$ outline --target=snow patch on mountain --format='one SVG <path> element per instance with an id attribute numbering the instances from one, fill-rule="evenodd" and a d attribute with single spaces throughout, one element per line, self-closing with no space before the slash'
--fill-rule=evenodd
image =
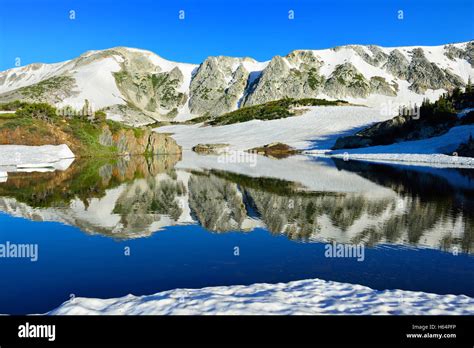
<path id="1" fill-rule="evenodd" d="M 87 65 L 82 66 L 72 72 L 75 79 L 79 94 L 65 99 L 57 105 L 60 107 L 68 105 L 78 110 L 82 108 L 86 99 L 91 101 L 91 106 L 96 110 L 109 105 L 120 104 L 126 104 L 126 103 L 116 85 L 113 73 L 121 70 L 121 67 L 116 57 L 108 57 L 93 62 Z"/>
<path id="2" fill-rule="evenodd" d="M 48 64 L 36 63 L 21 67 L 9 69 L 0 73 L 0 94 L 19 88 L 35 84 L 44 80 L 62 73 L 64 69 L 71 61 L 60 62 L 60 63 Z"/>

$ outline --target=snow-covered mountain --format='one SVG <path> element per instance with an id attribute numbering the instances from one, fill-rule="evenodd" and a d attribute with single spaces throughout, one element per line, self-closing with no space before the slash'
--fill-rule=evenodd
<path id="1" fill-rule="evenodd" d="M 418 103 L 425 97 L 432 99 L 457 86 L 465 86 L 469 77 L 474 78 L 474 41 L 440 46 L 422 46 L 387 48 L 376 46 L 349 45 L 322 50 L 296 50 L 283 57 L 277 56 L 266 62 L 258 62 L 251 58 L 209 57 L 199 65 L 179 63 L 166 60 L 149 51 L 120 47 L 98 51 L 90 51 L 72 60 L 54 64 L 33 64 L 0 72 L 0 102 L 18 99 L 33 101 L 47 101 L 59 107 L 70 106 L 79 110 L 87 99 L 95 109 L 105 109 L 110 118 L 133 124 L 144 124 L 159 120 L 184 120 L 205 114 L 218 115 L 241 107 L 259 104 L 285 97 L 301 98 L 314 97 L 345 100 L 377 107 L 389 101 L 397 103 Z"/>

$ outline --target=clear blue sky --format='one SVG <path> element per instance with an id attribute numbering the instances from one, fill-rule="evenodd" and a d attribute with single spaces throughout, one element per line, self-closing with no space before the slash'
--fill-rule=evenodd
<path id="1" fill-rule="evenodd" d="M 259 60 L 266 60 L 277 54 L 283 55 L 295 49 L 311 48 L 315 49 L 347 44 L 374 44 L 386 46 L 411 45 L 432 45 L 471 40 L 474 36 L 474 0 L 468 0 L 357 0 L 265 0 L 136 0 L 132 1 L 114 0 L 0 0 L 0 70 L 14 67 L 16 57 L 20 57 L 22 65 L 38 62 L 51 63 L 73 58 L 88 50 L 124 46 L 149 49 L 165 58 L 178 61 L 197 63 L 211 55 L 251 56 Z M 69 20 L 69 10 L 76 10 L 76 20 Z M 295 20 L 288 20 L 288 10 L 295 10 Z M 179 20 L 178 13 L 181 9 L 185 11 L 186 20 Z M 404 20 L 397 19 L 397 10 L 404 10 Z"/>

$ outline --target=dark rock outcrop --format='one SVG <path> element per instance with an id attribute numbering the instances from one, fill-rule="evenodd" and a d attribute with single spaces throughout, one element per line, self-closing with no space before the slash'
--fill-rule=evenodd
<path id="1" fill-rule="evenodd" d="M 410 121 L 411 117 L 409 116 L 398 116 L 386 121 L 378 123 L 351 136 L 338 138 L 332 149 L 357 148 L 375 145 L 380 142 L 380 140 L 392 138 L 394 134 L 398 134 L 402 127 Z"/>
<path id="2" fill-rule="evenodd" d="M 474 141 L 471 135 L 468 141 L 465 143 L 460 144 L 460 145 L 456 151 L 456 152 L 458 156 L 467 157 L 474 157 Z"/>

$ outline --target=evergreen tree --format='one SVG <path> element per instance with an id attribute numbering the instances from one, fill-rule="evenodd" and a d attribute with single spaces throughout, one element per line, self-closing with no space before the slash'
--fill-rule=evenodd
<path id="1" fill-rule="evenodd" d="M 451 100 L 452 99 L 454 101 L 458 100 L 460 97 L 462 93 L 461 89 L 459 87 L 455 87 L 452 92 Z"/>
<path id="2" fill-rule="evenodd" d="M 106 113 L 104 111 L 100 110 L 94 113 L 94 118 L 95 122 L 102 123 L 106 121 Z"/>
<path id="3" fill-rule="evenodd" d="M 89 103 L 88 99 L 85 99 L 84 104 L 84 105 L 81 111 L 82 111 L 82 116 L 87 118 L 87 117 L 92 115 L 90 103 Z"/>

